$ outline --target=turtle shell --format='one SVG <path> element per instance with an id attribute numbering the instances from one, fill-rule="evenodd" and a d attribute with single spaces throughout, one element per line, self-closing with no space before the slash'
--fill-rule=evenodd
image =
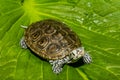
<path id="1" fill-rule="evenodd" d="M 71 51 L 81 46 L 81 43 L 79 37 L 69 28 L 68 27 L 68 26 L 61 22 L 56 20 L 46 19 L 48 20 L 37 21 L 39 22 L 34 23 L 29 26 L 28 27 L 25 31 L 25 41 L 27 45 L 33 52 L 41 57 L 43 57 L 45 59 L 52 60 L 64 58 L 65 56 L 69 55 Z"/>

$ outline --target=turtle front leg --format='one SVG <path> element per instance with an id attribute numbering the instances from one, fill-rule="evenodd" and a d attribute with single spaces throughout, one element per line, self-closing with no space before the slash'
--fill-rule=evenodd
<path id="1" fill-rule="evenodd" d="M 22 37 L 20 41 L 20 46 L 25 49 L 27 49 L 27 45 L 26 45 L 24 37 Z"/>
<path id="2" fill-rule="evenodd" d="M 65 58 L 56 60 L 49 60 L 49 62 L 52 66 L 52 69 L 54 73 L 58 74 L 62 71 L 64 64 L 71 62 L 69 57 L 67 55 Z"/>
<path id="3" fill-rule="evenodd" d="M 54 73 L 59 74 L 62 70 L 62 66 L 63 68 L 64 62 L 61 60 L 51 60 L 48 62 L 52 65 L 52 69 Z"/>
<path id="4" fill-rule="evenodd" d="M 87 53 L 85 53 L 83 57 L 84 64 L 85 63 L 87 63 L 88 64 L 92 62 L 92 60 L 91 56 Z"/>

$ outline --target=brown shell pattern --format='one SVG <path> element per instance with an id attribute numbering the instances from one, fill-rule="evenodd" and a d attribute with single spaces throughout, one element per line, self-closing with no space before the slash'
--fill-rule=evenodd
<path id="1" fill-rule="evenodd" d="M 70 29 L 63 23 L 55 20 L 48 19 L 46 20 L 40 21 L 32 24 L 26 29 L 25 34 L 25 41 L 27 45 L 33 52 L 42 57 L 49 60 L 50 59 L 60 59 L 66 56 L 67 55 L 69 55 L 72 50 L 81 46 L 81 43 L 79 37 Z"/>

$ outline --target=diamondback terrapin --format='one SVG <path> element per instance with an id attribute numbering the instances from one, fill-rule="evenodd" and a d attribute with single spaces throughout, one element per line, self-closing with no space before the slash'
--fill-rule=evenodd
<path id="1" fill-rule="evenodd" d="M 46 20 L 39 21 L 28 26 L 28 29 L 27 26 L 21 26 L 25 28 L 26 28 L 25 31 L 24 35 L 20 42 L 21 47 L 26 49 L 27 48 L 31 49 L 34 53 L 45 59 L 49 61 L 49 62 L 52 66 L 52 68 L 53 72 L 57 74 L 61 72 L 62 70 L 63 65 L 69 63 L 73 63 L 77 61 L 82 57 L 83 57 L 83 61 L 86 63 L 91 63 L 92 60 L 91 59 L 90 55 L 86 52 L 84 51 L 84 47 L 81 46 L 81 42 L 78 36 L 65 24 L 59 21 L 50 19 L 46 19 Z"/>

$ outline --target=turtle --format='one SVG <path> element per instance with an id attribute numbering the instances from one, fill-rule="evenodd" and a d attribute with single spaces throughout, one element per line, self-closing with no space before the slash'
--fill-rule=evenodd
<path id="1" fill-rule="evenodd" d="M 78 35 L 73 31 L 69 27 L 69 26 L 62 22 L 58 20 L 50 19 L 44 19 L 46 20 L 41 20 L 31 24 L 32 25 L 26 26 L 21 25 L 21 27 L 25 28 L 25 31 L 23 36 L 20 42 L 21 47 L 25 49 L 29 48 L 31 50 L 36 54 L 41 57 L 45 59 L 52 65 L 52 70 L 55 74 L 59 74 L 62 71 L 64 64 L 74 63 L 78 61 L 81 57 L 83 60 L 83 62 L 88 64 L 92 62 L 92 59 L 90 55 L 85 51 L 83 46 L 82 45 L 81 41 Z"/>

